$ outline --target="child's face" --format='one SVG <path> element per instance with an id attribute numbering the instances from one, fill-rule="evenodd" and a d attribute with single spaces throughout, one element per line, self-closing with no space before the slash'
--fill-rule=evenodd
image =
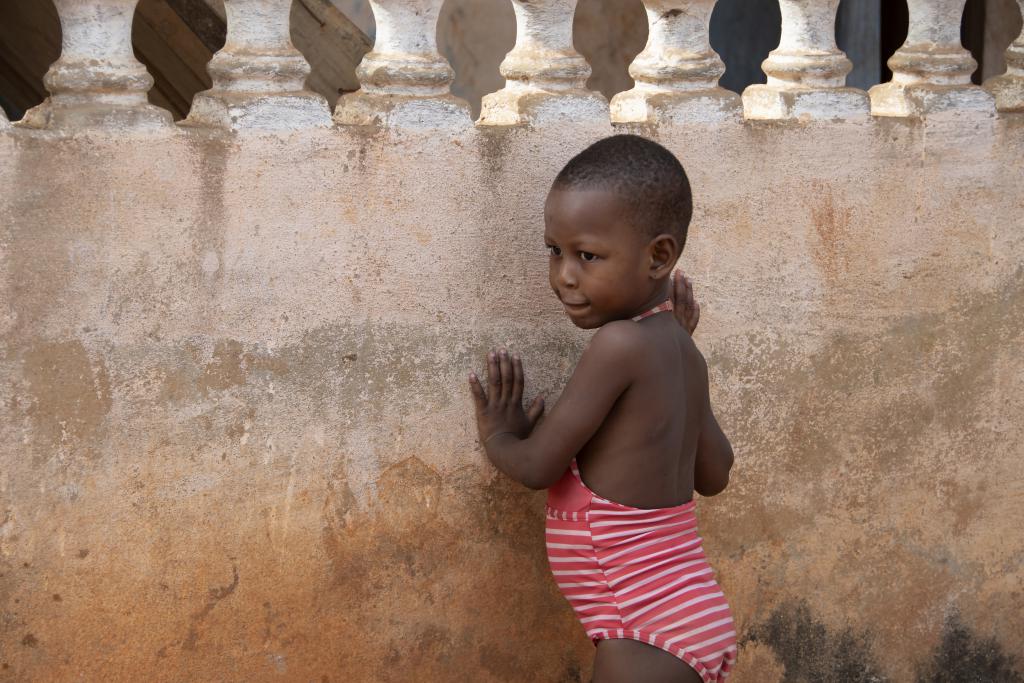
<path id="1" fill-rule="evenodd" d="M 545 206 L 545 243 L 549 250 L 549 279 L 551 287 L 563 305 L 567 314 L 576 326 L 586 329 L 596 328 L 610 321 L 631 318 L 657 302 L 659 282 L 653 269 L 652 244 L 641 231 L 630 224 L 628 207 L 614 193 L 602 190 L 553 189 L 549 194 Z"/>

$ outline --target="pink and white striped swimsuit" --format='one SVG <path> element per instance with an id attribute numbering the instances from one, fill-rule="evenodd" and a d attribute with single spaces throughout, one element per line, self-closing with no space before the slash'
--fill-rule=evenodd
<path id="1" fill-rule="evenodd" d="M 548 493 L 546 512 L 546 541 L 549 563 L 557 583 L 592 640 L 629 638 L 653 645 L 683 660 L 708 683 L 724 681 L 734 665 L 737 650 L 736 633 L 727 602 L 703 553 L 701 539 L 697 534 L 693 500 L 677 506 L 657 509 L 635 508 L 607 500 L 590 490 L 582 481 L 575 458 L 570 467 Z"/>

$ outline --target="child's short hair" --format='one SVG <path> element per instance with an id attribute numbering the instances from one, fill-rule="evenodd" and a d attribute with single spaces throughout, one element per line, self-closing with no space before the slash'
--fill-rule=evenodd
<path id="1" fill-rule="evenodd" d="M 605 138 L 589 146 L 570 160 L 560 172 L 553 183 L 553 189 L 601 189 L 613 192 L 630 206 L 637 227 L 651 237 L 663 233 L 673 235 L 679 242 L 681 250 L 685 243 L 688 229 L 692 216 L 692 194 L 687 176 L 681 164 L 671 152 L 658 143 L 636 135 L 622 134 Z"/>

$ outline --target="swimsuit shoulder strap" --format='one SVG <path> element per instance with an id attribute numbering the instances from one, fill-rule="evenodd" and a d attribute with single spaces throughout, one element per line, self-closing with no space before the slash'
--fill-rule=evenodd
<path id="1" fill-rule="evenodd" d="M 662 312 L 671 311 L 673 310 L 673 302 L 669 299 L 631 318 L 634 322 L 638 322 L 646 318 Z"/>

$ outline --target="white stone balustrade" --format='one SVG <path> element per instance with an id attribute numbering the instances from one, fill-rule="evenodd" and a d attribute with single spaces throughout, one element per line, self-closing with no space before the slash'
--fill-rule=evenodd
<path id="1" fill-rule="evenodd" d="M 839 0 L 780 0 L 782 24 L 780 44 L 762 64 L 768 83 L 749 86 L 743 93 L 744 115 L 750 119 L 794 119 L 867 118 L 871 109 L 866 91 L 845 87 L 846 77 L 853 65 L 837 46 L 835 38 L 835 24 Z"/>
<path id="2" fill-rule="evenodd" d="M 870 89 L 872 112 L 876 116 L 921 117 L 944 112 L 970 111 L 991 113 L 995 111 L 993 97 L 980 87 L 971 84 L 970 77 L 978 65 L 960 42 L 960 27 L 966 0 L 908 0 L 909 18 L 908 36 L 905 42 L 887 62 L 894 75 L 890 82 L 878 85 Z"/>
<path id="3" fill-rule="evenodd" d="M 646 45 L 628 69 L 636 85 L 614 96 L 609 104 L 601 94 L 585 87 L 592 69 L 573 46 L 573 19 L 578 0 L 511 0 L 517 23 L 516 43 L 499 67 L 506 86 L 483 97 L 479 126 L 570 124 L 586 121 L 656 124 L 663 122 L 718 124 L 742 119 L 802 120 L 867 119 L 868 115 L 917 118 L 942 114 L 1024 112 L 1024 30 L 1006 52 L 1007 71 L 977 87 L 969 81 L 978 64 L 960 43 L 960 26 L 966 0 L 907 0 L 909 23 L 907 40 L 888 61 L 894 77 L 866 92 L 845 85 L 852 63 L 836 44 L 835 23 L 840 0 L 779 0 L 782 38 L 762 65 L 768 83 L 749 86 L 740 97 L 718 85 L 726 67 L 709 42 L 709 23 L 718 0 L 643 0 L 650 31 Z M 132 24 L 138 0 L 53 0 L 62 26 L 62 52 L 44 78 L 50 96 L 13 126 L 44 129 L 113 128 L 167 128 L 172 114 L 147 102 L 154 80 L 132 52 Z M 290 40 L 290 16 L 294 0 L 224 0 L 228 40 L 207 65 L 214 87 L 196 95 L 185 125 L 220 128 L 290 130 L 331 125 L 332 115 L 325 99 L 305 86 L 311 66 Z M 340 98 L 332 119 L 340 124 L 432 127 L 471 126 L 468 103 L 452 95 L 453 68 L 437 49 L 437 22 L 444 0 L 368 0 L 376 20 L 376 43 L 357 68 L 360 90 Z M 13 125 L 0 110 L 0 130 Z M 1024 15 L 1024 0 L 1014 1 Z"/>
<path id="4" fill-rule="evenodd" d="M 360 91 L 340 97 L 335 113 L 335 121 L 344 124 L 367 125 L 385 122 L 424 126 L 443 125 L 456 121 L 470 124 L 469 105 L 451 94 L 450 87 L 454 74 L 448 62 L 438 51 L 436 41 L 437 19 L 444 0 L 370 0 L 376 24 L 376 36 L 373 50 L 364 56 L 356 72 L 361 86 Z"/>
<path id="5" fill-rule="evenodd" d="M 995 97 L 997 110 L 1007 112 L 1024 112 L 1024 30 L 1009 47 L 1005 56 L 1007 69 L 1004 74 L 988 79 L 983 86 Z M 1024 16 L 1024 0 L 1017 0 L 1017 6 Z"/>
<path id="6" fill-rule="evenodd" d="M 575 50 L 572 37 L 573 18 L 577 0 L 512 0 L 517 24 L 516 44 L 501 63 L 500 72 L 507 82 L 504 88 L 483 98 L 479 123 L 485 125 L 535 125 L 550 121 L 594 120 L 608 117 L 608 103 L 602 95 L 586 89 L 585 84 L 592 71 L 584 58 Z"/>
<path id="7" fill-rule="evenodd" d="M 291 42 L 289 18 L 292 0 L 224 0 L 227 22 L 226 44 L 212 58 L 207 68 L 214 87 L 195 96 L 186 124 L 233 129 L 295 129 L 330 125 L 330 112 L 326 100 L 321 96 L 306 89 L 305 83 L 311 69 L 308 63 Z"/>
<path id="8" fill-rule="evenodd" d="M 644 0 L 649 28 L 647 45 L 628 68 L 636 87 L 613 97 L 610 104 L 611 117 L 614 122 L 635 122 L 656 123 L 663 120 L 719 122 L 726 119 L 738 119 L 741 109 L 739 95 L 718 86 L 718 82 L 725 70 L 725 65 L 709 43 L 709 25 L 711 15 L 717 0 Z"/>
<path id="9" fill-rule="evenodd" d="M 131 40 L 131 30 L 134 13 L 138 0 L 53 0 L 59 16 L 62 30 L 62 48 L 60 57 L 45 74 L 44 83 L 50 95 L 44 103 L 30 110 L 19 124 L 28 127 L 53 129 L 108 127 L 128 128 L 168 126 L 172 123 L 171 113 L 148 103 L 147 94 L 155 81 L 134 55 Z"/>

